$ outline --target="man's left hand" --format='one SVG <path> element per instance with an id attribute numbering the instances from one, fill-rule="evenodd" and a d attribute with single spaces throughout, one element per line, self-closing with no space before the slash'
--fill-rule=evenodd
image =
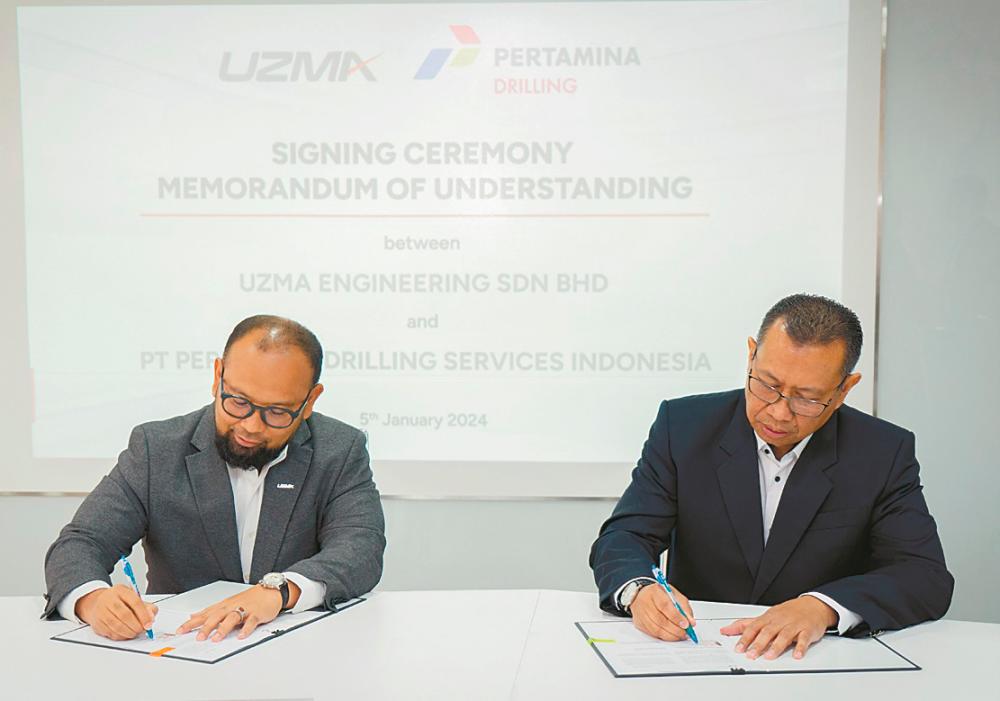
<path id="1" fill-rule="evenodd" d="M 775 659 L 794 643 L 794 659 L 801 659 L 811 644 L 821 639 L 828 628 L 837 624 L 839 615 L 830 607 L 815 597 L 806 595 L 774 606 L 758 617 L 738 620 L 720 630 L 722 634 L 730 636 L 741 636 L 735 648 L 737 652 L 745 652 L 748 658 L 753 659 L 762 656 L 766 659 Z"/>
<path id="2" fill-rule="evenodd" d="M 178 635 L 200 628 L 196 640 L 203 641 L 210 637 L 213 642 L 221 641 L 236 628 L 242 626 L 237 638 L 245 639 L 260 625 L 271 621 L 280 613 L 282 597 L 278 590 L 256 585 L 245 591 L 225 599 L 194 614 L 177 630 Z M 298 589 L 293 583 L 289 583 L 288 587 Z"/>

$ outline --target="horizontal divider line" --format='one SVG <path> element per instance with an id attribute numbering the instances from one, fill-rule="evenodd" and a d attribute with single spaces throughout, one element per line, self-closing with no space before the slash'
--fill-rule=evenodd
<path id="1" fill-rule="evenodd" d="M 661 213 L 604 213 L 586 214 L 582 213 L 522 214 L 478 214 L 472 213 L 454 214 L 361 214 L 307 213 L 183 213 L 143 212 L 138 215 L 143 218 L 195 218 L 212 219 L 233 218 L 246 219 L 250 218 L 273 219 L 281 218 L 294 219 L 491 219 L 617 219 L 640 218 L 708 218 L 710 213 L 705 212 Z"/>

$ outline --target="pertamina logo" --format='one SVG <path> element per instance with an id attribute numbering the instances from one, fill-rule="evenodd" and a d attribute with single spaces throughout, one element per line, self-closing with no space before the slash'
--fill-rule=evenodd
<path id="1" fill-rule="evenodd" d="M 492 60 L 488 60 L 493 94 L 509 96 L 575 95 L 581 85 L 581 75 L 597 72 L 615 72 L 641 67 L 639 48 L 633 45 L 590 44 L 586 45 L 562 45 L 552 44 L 531 46 L 515 45 L 492 46 L 485 50 L 492 53 Z M 446 68 L 464 68 L 474 64 L 483 48 L 476 32 L 469 25 L 449 25 L 450 30 L 461 47 L 457 49 L 435 48 L 428 53 L 414 76 L 414 80 L 433 80 Z M 478 73 L 481 79 L 486 71 Z"/>
<path id="2" fill-rule="evenodd" d="M 368 81 L 375 82 L 376 78 L 369 65 L 382 54 L 364 60 L 357 52 L 335 50 L 324 53 L 317 53 L 305 51 L 252 51 L 244 58 L 234 58 L 234 52 L 229 51 L 223 52 L 219 72 L 220 80 L 227 82 L 344 82 L 355 76 L 361 76 Z"/>
<path id="3" fill-rule="evenodd" d="M 436 77 L 448 62 L 450 58 L 449 68 L 461 68 L 471 66 L 476 60 L 480 51 L 480 41 L 474 29 L 467 25 L 450 25 L 450 30 L 462 47 L 457 50 L 438 48 L 431 50 L 414 76 L 415 80 L 430 80 Z M 453 52 L 455 57 L 451 57 Z"/>

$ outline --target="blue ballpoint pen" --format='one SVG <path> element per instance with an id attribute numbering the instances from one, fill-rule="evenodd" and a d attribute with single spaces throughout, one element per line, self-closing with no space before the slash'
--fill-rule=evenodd
<path id="1" fill-rule="evenodd" d="M 129 579 L 137 595 L 141 598 L 141 594 L 137 585 L 133 570 L 129 562 L 123 554 L 120 559 L 123 564 L 124 572 Z M 147 636 L 150 640 L 154 639 L 154 635 L 152 629 L 146 629 Z"/>
<path id="2" fill-rule="evenodd" d="M 687 614 L 683 610 L 675 598 L 673 592 L 660 568 L 654 565 L 652 568 L 652 573 L 656 580 L 665 591 L 670 599 L 681 615 L 687 618 Z M 699 642 L 692 625 L 689 624 L 685 629 L 689 637 L 695 644 L 699 644 Z"/>

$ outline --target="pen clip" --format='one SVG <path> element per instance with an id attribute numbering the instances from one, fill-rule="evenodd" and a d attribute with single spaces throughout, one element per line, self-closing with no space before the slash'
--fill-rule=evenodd
<path id="1" fill-rule="evenodd" d="M 653 575 L 657 582 L 666 589 L 669 594 L 672 591 L 661 569 L 657 566 L 653 564 L 652 569 Z"/>

